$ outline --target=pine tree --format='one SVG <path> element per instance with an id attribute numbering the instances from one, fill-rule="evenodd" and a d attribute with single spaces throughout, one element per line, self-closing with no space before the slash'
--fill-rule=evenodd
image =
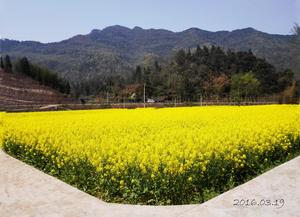
<path id="1" fill-rule="evenodd" d="M 4 64 L 2 56 L 0 58 L 0 68 L 4 69 Z"/>
<path id="2" fill-rule="evenodd" d="M 11 73 L 12 73 L 12 66 L 10 58 L 7 54 L 5 57 L 4 64 L 4 71 Z"/>
<path id="3" fill-rule="evenodd" d="M 23 57 L 20 61 L 20 67 L 21 69 L 19 70 L 23 70 L 20 72 L 23 73 L 27 75 L 31 76 L 30 64 L 27 58 L 25 57 Z"/>
<path id="4" fill-rule="evenodd" d="M 141 66 L 138 65 L 136 68 L 136 69 L 133 74 L 133 78 L 132 79 L 134 83 L 140 83 L 142 79 L 142 71 Z"/>
<path id="5" fill-rule="evenodd" d="M 182 66 L 185 64 L 186 60 L 186 54 L 184 50 L 182 49 L 180 49 L 175 55 L 175 61 L 177 65 Z"/>

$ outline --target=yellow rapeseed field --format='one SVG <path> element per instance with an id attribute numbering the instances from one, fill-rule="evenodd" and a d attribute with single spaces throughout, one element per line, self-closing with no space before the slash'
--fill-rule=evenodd
<path id="1" fill-rule="evenodd" d="M 202 201 L 215 192 L 221 192 L 259 173 L 276 162 L 286 159 L 292 154 L 300 150 L 299 134 L 300 130 L 300 108 L 296 105 L 273 105 L 269 106 L 222 106 L 171 108 L 156 109 L 152 108 L 131 110 L 123 109 L 29 113 L 0 114 L 0 140 L 2 136 L 2 146 L 5 151 L 50 173 L 92 194 L 108 200 L 152 204 L 176 204 Z"/>
<path id="2" fill-rule="evenodd" d="M 4 114 L 6 113 L 0 112 L 0 149 L 2 144 L 3 143 L 2 138 L 4 130 L 3 123 Z"/>

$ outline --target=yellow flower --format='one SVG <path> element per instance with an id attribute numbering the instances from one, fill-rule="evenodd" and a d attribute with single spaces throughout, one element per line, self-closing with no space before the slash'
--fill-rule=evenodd
<path id="1" fill-rule="evenodd" d="M 47 160 L 51 167 L 56 169 L 68 165 L 75 170 L 84 162 L 93 167 L 104 182 L 116 181 L 120 186 L 124 186 L 126 182 L 138 185 L 142 180 L 152 178 L 151 182 L 162 181 L 159 183 L 170 184 L 168 180 L 174 180 L 178 177 L 188 177 L 186 183 L 209 175 L 214 164 L 222 174 L 262 163 L 268 164 L 270 156 L 274 156 L 276 151 L 287 153 L 295 147 L 300 131 L 300 110 L 298 105 L 271 105 L 269 106 L 224 106 L 190 107 L 155 109 L 150 108 L 146 109 L 123 110 L 117 109 L 100 110 L 26 113 L 0 113 L 0 147 L 17 145 L 21 147 L 28 158 L 38 164 L 37 156 L 41 156 L 41 160 Z M 52 168 L 51 173 L 60 174 Z M 191 171 L 196 171 L 201 174 L 191 174 Z M 262 159 L 266 162 L 258 162 Z"/>

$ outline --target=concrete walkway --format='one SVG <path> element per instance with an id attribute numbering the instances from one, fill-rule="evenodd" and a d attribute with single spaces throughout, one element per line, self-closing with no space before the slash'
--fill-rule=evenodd
<path id="1" fill-rule="evenodd" d="M 226 217 L 253 217 L 271 217 L 276 216 L 285 217 L 300 217 L 300 156 L 256 178 L 217 197 L 200 205 L 166 206 L 149 206 L 127 205 L 111 204 L 101 201 L 96 198 L 82 192 L 28 165 L 9 156 L 0 150 L 0 217 L 109 217 Z M 235 199 L 238 199 L 240 203 L 244 203 L 241 199 L 249 199 L 249 205 L 253 198 L 259 203 L 270 199 L 273 205 L 234 206 Z M 284 199 L 284 204 L 282 207 L 283 201 L 278 200 Z"/>

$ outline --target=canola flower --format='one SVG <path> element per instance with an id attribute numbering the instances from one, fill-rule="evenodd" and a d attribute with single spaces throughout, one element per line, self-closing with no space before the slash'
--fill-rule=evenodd
<path id="1" fill-rule="evenodd" d="M 2 144 L 3 144 L 3 137 L 4 130 L 3 121 L 5 112 L 4 114 L 4 112 L 0 112 L 0 149 Z"/>
<path id="2" fill-rule="evenodd" d="M 239 183 L 252 176 L 257 174 L 276 161 L 282 160 L 300 150 L 299 134 L 300 130 L 300 110 L 298 105 L 272 105 L 270 106 L 258 106 L 236 107 L 225 106 L 148 109 L 121 110 L 117 109 L 100 110 L 5 114 L 0 113 L 0 139 L 4 150 L 90 193 L 110 201 L 123 201 L 133 203 L 160 204 L 176 204 L 203 201 L 206 193 L 212 191 L 221 192 L 227 189 L 229 185 Z"/>

